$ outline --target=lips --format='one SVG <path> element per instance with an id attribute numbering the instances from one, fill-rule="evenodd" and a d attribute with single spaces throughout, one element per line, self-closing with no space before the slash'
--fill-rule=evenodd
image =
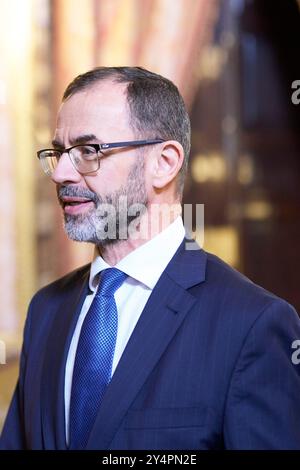
<path id="1" fill-rule="evenodd" d="M 93 204 L 93 201 L 90 199 L 82 197 L 75 197 L 65 196 L 60 198 L 61 203 L 65 213 L 71 214 L 75 214 L 85 210 L 88 209 L 89 206 Z"/>
<path id="2" fill-rule="evenodd" d="M 86 203 L 91 202 L 92 202 L 91 199 L 89 199 L 82 197 L 62 197 L 61 200 L 63 206 L 70 205 L 72 206 Z"/>

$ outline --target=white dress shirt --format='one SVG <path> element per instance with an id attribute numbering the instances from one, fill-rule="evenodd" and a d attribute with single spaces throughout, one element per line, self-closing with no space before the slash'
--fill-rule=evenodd
<path id="1" fill-rule="evenodd" d="M 156 236 L 133 251 L 118 262 L 115 267 L 126 273 L 128 277 L 116 292 L 115 297 L 118 313 L 118 331 L 112 369 L 113 374 L 129 339 L 155 285 L 178 248 L 184 237 L 185 231 L 181 217 L 177 217 L 175 221 Z M 96 293 L 99 280 L 99 273 L 103 270 L 110 267 L 99 254 L 95 248 L 95 256 L 91 266 L 89 281 L 89 286 L 91 293 L 87 295 L 82 307 L 72 339 L 68 354 L 65 373 L 65 418 L 67 442 L 69 434 L 69 416 L 72 380 L 76 352 L 82 324 Z"/>

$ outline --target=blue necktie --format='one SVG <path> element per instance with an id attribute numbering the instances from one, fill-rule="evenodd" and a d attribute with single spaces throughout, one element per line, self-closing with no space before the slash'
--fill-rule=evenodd
<path id="1" fill-rule="evenodd" d="M 111 378 L 112 367 L 117 335 L 118 321 L 118 314 L 114 294 L 124 281 L 127 275 L 116 268 L 108 268 L 101 272 L 99 287 L 83 323 L 77 349 L 74 367 L 72 384 L 70 408 L 70 422 L 69 437 L 71 449 L 83 449 L 86 445 L 106 388 Z"/>

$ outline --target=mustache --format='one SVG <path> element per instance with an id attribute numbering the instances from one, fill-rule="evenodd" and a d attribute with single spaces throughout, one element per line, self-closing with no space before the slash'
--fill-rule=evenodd
<path id="1" fill-rule="evenodd" d="M 81 197 L 89 199 L 95 203 L 97 206 L 100 202 L 100 199 L 98 195 L 94 192 L 86 188 L 81 188 L 77 186 L 73 186 L 70 185 L 66 186 L 61 186 L 57 187 L 57 194 L 60 204 L 63 204 L 62 199 L 64 197 Z"/>

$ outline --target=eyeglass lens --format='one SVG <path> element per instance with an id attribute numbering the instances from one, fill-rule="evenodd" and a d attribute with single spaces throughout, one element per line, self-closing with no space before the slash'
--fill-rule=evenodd
<path id="1" fill-rule="evenodd" d="M 78 171 L 84 173 L 89 173 L 98 170 L 98 155 L 96 149 L 90 146 L 76 146 L 69 151 L 69 156 L 73 164 Z M 60 151 L 54 150 L 46 150 L 40 154 L 40 159 L 42 167 L 46 174 L 51 175 L 54 171 L 57 166 L 62 154 Z"/>

